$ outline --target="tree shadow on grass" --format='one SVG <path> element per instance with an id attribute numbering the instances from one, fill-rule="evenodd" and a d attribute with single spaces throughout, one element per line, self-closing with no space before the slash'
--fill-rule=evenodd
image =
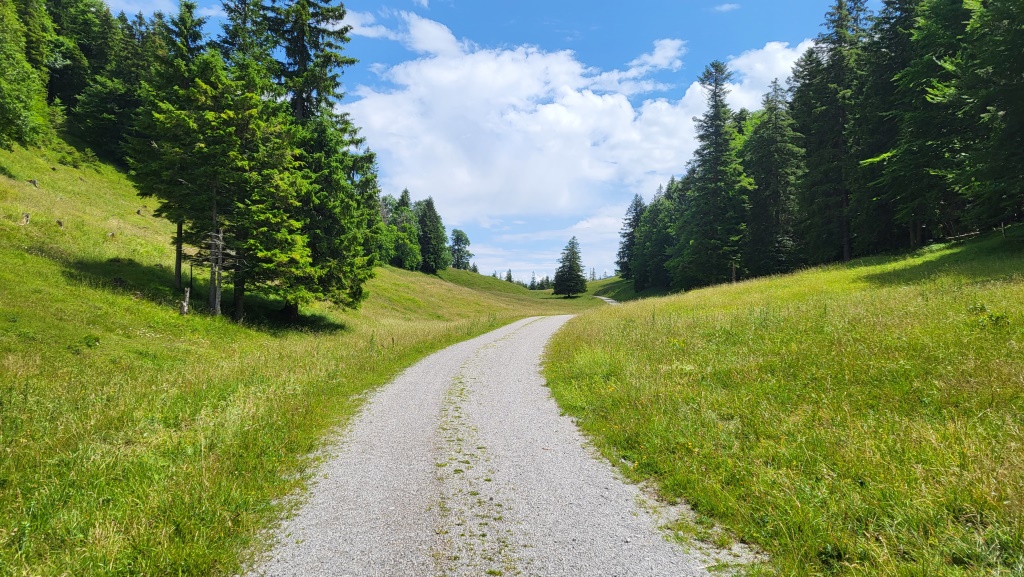
<path id="1" fill-rule="evenodd" d="M 899 267 L 886 271 L 864 275 L 864 279 L 873 284 L 884 286 L 894 286 L 914 284 L 941 276 L 952 275 L 978 282 L 1004 281 L 1024 275 L 1024 224 L 1005 229 L 1005 237 L 1002 231 L 991 232 L 973 240 L 953 243 L 939 247 L 926 248 L 914 254 L 924 259 L 914 265 Z M 878 257 L 865 264 L 878 265 L 906 259 L 902 257 Z M 954 248 L 934 258 L 927 258 L 927 253 L 946 248 Z"/>
<path id="2" fill-rule="evenodd" d="M 159 265 L 147 265 L 128 258 L 112 258 L 105 260 L 80 260 L 64 261 L 64 276 L 70 281 L 149 301 L 159 306 L 178 308 L 184 293 L 173 288 L 174 280 L 173 270 Z M 320 313 L 300 314 L 297 320 L 287 318 L 282 312 L 282 303 L 278 300 L 265 298 L 257 294 L 248 294 L 246 298 L 245 318 L 242 324 L 255 330 L 279 336 L 292 332 L 320 333 L 332 333 L 350 330 L 346 324 Z M 194 314 L 207 314 L 209 310 L 207 303 L 209 281 L 197 274 L 191 279 L 186 266 L 182 281 L 185 287 L 190 287 L 190 308 Z M 228 284 L 222 295 L 223 314 L 230 317 L 233 292 Z"/>
<path id="3" fill-rule="evenodd" d="M 7 166 L 0 162 L 0 176 L 3 176 L 13 180 L 17 180 L 15 175 L 10 170 Z"/>

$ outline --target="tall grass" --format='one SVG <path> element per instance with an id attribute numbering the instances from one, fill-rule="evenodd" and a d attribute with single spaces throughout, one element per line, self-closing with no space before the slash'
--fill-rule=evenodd
<path id="1" fill-rule="evenodd" d="M 254 302 L 255 321 L 242 325 L 202 315 L 178 316 L 169 272 L 172 264 L 171 226 L 151 216 L 152 205 L 138 199 L 130 183 L 110 167 L 73 169 L 53 163 L 46 151 L 0 152 L 0 575 L 230 575 L 242 568 L 247 552 L 261 547 L 260 534 L 284 514 L 309 477 L 313 455 L 327 434 L 355 413 L 366 393 L 429 352 L 524 316 L 580 310 L 598 303 L 544 299 L 468 287 L 416 273 L 381 268 L 368 288 L 372 296 L 359 311 L 342 312 L 322 304 L 310 309 L 300 326 L 279 325 L 265 311 L 275 304 Z M 31 215 L 29 225 L 19 225 L 25 212 Z"/>
<path id="2" fill-rule="evenodd" d="M 611 460 L 636 479 L 653 479 L 667 499 L 686 499 L 703 515 L 729 528 L 741 539 L 763 547 L 772 559 L 754 572 L 794 575 L 1024 575 L 1024 264 L 1024 230 L 1017 228 L 972 244 L 935 247 L 906 258 L 880 258 L 608 308 L 576 318 L 552 341 L 546 371 L 553 394 Z"/>

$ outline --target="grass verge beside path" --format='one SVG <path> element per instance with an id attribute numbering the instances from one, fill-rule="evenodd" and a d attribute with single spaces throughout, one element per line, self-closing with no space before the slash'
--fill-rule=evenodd
<path id="1" fill-rule="evenodd" d="M 154 217 L 123 176 L 108 167 L 73 169 L 48 160 L 45 151 L 0 151 L 0 339 L 0 575 L 233 575 L 263 532 L 286 510 L 288 501 L 308 480 L 312 455 L 328 432 L 355 413 L 367 392 L 428 353 L 528 315 L 573 312 L 599 303 L 543 299 L 454 284 L 435 277 L 386 268 L 367 286 L 372 296 L 359 311 L 340 312 L 326 306 L 314 307 L 298 328 L 275 324 L 256 298 L 252 309 L 258 321 L 242 325 L 202 315 L 178 316 L 170 281 L 172 228 Z M 197 270 L 196 294 L 201 301 L 204 288 Z M 21 226 L 23 212 L 31 215 L 29 224 Z"/>
<path id="2" fill-rule="evenodd" d="M 574 319 L 550 344 L 545 372 L 554 395 L 564 410 L 575 417 L 605 455 L 635 479 L 653 479 L 667 499 L 686 499 L 699 512 L 698 524 L 678 529 L 700 535 L 713 520 L 768 551 L 772 560 L 750 572 L 789 575 L 1024 575 L 1024 229 L 1017 227 L 968 244 L 933 247 L 906 258 L 879 258 L 607 308 Z"/>

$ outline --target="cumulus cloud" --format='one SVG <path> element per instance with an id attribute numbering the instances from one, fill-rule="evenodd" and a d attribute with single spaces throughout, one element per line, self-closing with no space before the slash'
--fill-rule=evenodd
<path id="1" fill-rule="evenodd" d="M 722 4 L 715 7 L 714 10 L 720 12 L 729 12 L 737 10 L 741 8 L 740 4 L 730 3 L 725 3 L 727 4 Z"/>
<path id="2" fill-rule="evenodd" d="M 485 271 L 491 258 L 501 270 L 526 257 L 514 251 L 527 251 L 536 259 L 557 254 L 569 236 L 578 235 L 586 258 L 600 272 L 612 266 L 623 213 L 634 192 L 648 196 L 672 175 L 681 173 L 695 148 L 693 117 L 705 111 L 704 91 L 694 82 L 676 98 L 658 97 L 656 92 L 668 88 L 653 79 L 654 73 L 681 69 L 686 43 L 677 39 L 658 39 L 649 53 L 637 56 L 621 70 L 599 71 L 583 63 L 570 51 L 545 51 L 536 47 L 481 48 L 456 36 L 445 25 L 412 13 L 396 12 L 396 31 L 372 33 L 397 40 L 418 55 L 409 61 L 378 68 L 381 86 L 357 86 L 345 106 L 379 157 L 383 190 L 393 193 L 407 187 L 419 198 L 433 196 L 449 227 L 472 226 L 498 234 L 474 249 Z M 770 43 L 729 60 L 736 76 L 729 103 L 755 109 L 772 78 L 785 78 L 807 43 L 792 48 L 784 43 Z M 353 32 L 380 24 L 364 18 Z M 497 249 L 498 244 L 522 245 L 535 242 L 543 244 Z M 530 267 L 523 265 L 527 279 Z"/>
<path id="3" fill-rule="evenodd" d="M 413 0 L 413 3 L 420 6 L 424 8 L 429 8 L 429 0 Z"/>
<path id="4" fill-rule="evenodd" d="M 385 38 L 393 40 L 400 40 L 399 34 L 376 22 L 376 18 L 371 13 L 348 10 L 345 15 L 344 24 L 351 26 L 351 35 L 372 38 Z"/>

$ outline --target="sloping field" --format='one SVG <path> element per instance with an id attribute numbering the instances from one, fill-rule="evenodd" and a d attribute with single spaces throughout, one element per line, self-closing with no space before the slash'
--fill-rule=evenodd
<path id="1" fill-rule="evenodd" d="M 562 409 L 575 416 L 607 457 L 633 478 L 653 480 L 667 499 L 685 499 L 698 510 L 697 522 L 680 522 L 679 531 L 717 540 L 728 539 L 710 528 L 719 523 L 740 539 L 759 545 L 771 555 L 763 573 L 790 575 L 1024 575 L 1024 230 L 1018 227 L 967 243 L 932 247 L 907 257 L 879 258 L 607 308 L 575 318 L 552 342 L 545 372 Z"/>
<path id="2" fill-rule="evenodd" d="M 271 303 L 253 302 L 253 321 L 243 325 L 198 314 L 180 317 L 171 284 L 171 226 L 152 216 L 153 202 L 139 199 L 130 183 L 114 169 L 101 165 L 76 169 L 60 165 L 44 151 L 0 151 L 0 513 L 0 575 L 228 575 L 237 572 L 243 555 L 289 506 L 287 498 L 306 484 L 312 453 L 331 429 L 345 423 L 360 405 L 363 394 L 427 353 L 525 316 L 571 312 L 600 304 L 591 299 L 563 300 L 509 292 L 454 273 L 452 281 L 384 267 L 369 285 L 370 298 L 359 311 L 342 312 L 322 304 L 308 310 L 299 327 L 275 323 Z M 195 270 L 195 295 L 203 294 L 202 271 Z"/>

